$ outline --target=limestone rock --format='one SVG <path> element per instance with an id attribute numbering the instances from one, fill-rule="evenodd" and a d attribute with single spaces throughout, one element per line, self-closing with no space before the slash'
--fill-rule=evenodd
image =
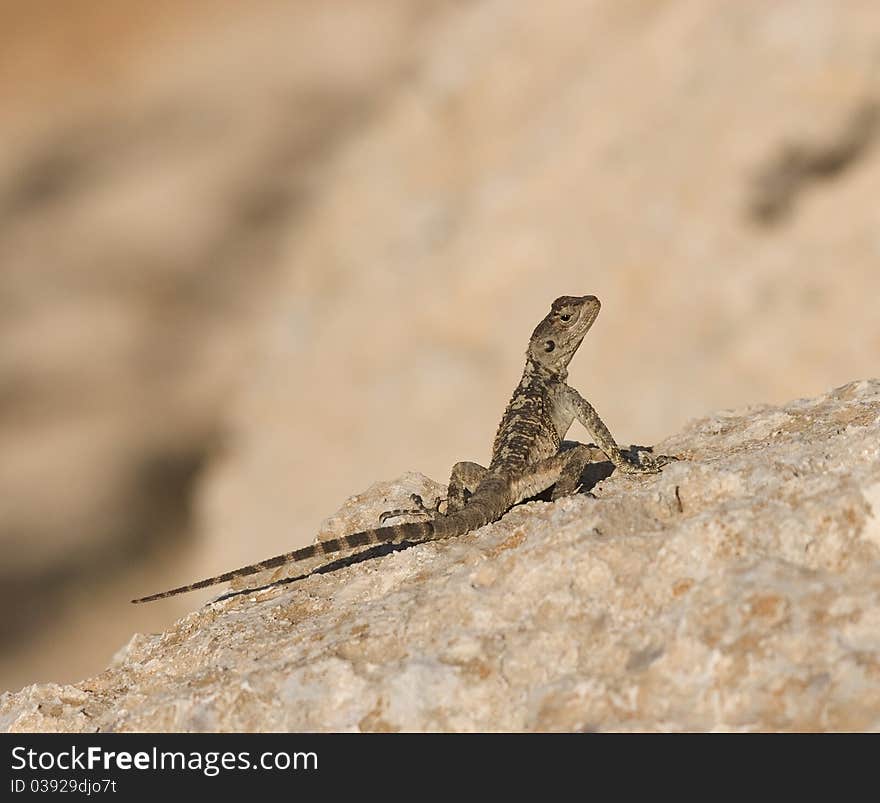
<path id="1" fill-rule="evenodd" d="M 183 618 L 164 634 L 135 635 L 105 672 L 74 685 L 39 684 L 0 698 L 0 727 L 13 731 L 300 730 L 876 730 L 880 719 L 880 380 L 850 383 L 817 398 L 724 412 L 691 423 L 657 448 L 684 458 L 653 477 L 610 476 L 591 490 L 555 503 L 533 502 L 517 507 L 499 522 L 456 540 L 420 545 L 323 574 L 215 601 Z M 362 503 L 371 516 L 390 501 L 381 487 Z"/>

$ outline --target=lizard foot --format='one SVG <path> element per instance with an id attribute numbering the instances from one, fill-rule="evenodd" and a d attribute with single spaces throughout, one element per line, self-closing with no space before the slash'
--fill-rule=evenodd
<path id="1" fill-rule="evenodd" d="M 383 512 L 379 517 L 380 524 L 384 524 L 388 519 L 400 517 L 421 516 L 428 516 L 433 517 L 439 513 L 440 506 L 445 500 L 439 497 L 435 498 L 432 508 L 426 507 L 421 496 L 414 493 L 410 498 L 415 507 L 411 509 L 396 509 Z"/>
<path id="2" fill-rule="evenodd" d="M 647 451 L 635 448 L 629 450 L 630 458 L 628 462 L 617 467 L 624 473 L 631 474 L 636 474 L 659 473 L 664 465 L 680 460 L 677 456 L 671 455 L 654 455 Z"/>

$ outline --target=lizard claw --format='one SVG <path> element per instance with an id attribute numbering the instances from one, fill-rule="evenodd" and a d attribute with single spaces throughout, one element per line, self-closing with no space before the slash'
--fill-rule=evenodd
<path id="1" fill-rule="evenodd" d="M 638 464 L 626 463 L 616 467 L 623 473 L 635 475 L 642 474 L 653 474 L 660 473 L 660 468 L 654 465 L 641 463 Z"/>
<path id="2" fill-rule="evenodd" d="M 679 461 L 679 457 L 672 455 L 656 455 L 645 453 L 644 452 L 639 454 L 638 458 L 641 464 L 652 466 L 658 470 L 669 463 Z"/>
<path id="3" fill-rule="evenodd" d="M 384 524 L 388 519 L 393 518 L 411 516 L 433 516 L 439 513 L 440 506 L 444 500 L 439 497 L 435 498 L 432 508 L 426 507 L 421 496 L 414 493 L 409 496 L 415 507 L 411 509 L 396 509 L 383 512 L 379 517 L 380 524 Z"/>
<path id="4" fill-rule="evenodd" d="M 660 473 L 663 466 L 680 459 L 676 456 L 664 455 L 655 455 L 643 450 L 632 449 L 631 451 L 634 455 L 634 461 L 617 467 L 624 473 L 631 474 L 637 474 Z"/>

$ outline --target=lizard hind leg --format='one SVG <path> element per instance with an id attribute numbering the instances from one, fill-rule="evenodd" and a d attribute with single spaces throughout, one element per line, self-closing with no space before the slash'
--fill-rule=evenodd
<path id="1" fill-rule="evenodd" d="M 529 465 L 525 471 L 513 478 L 510 486 L 513 504 L 534 498 L 551 488 L 551 501 L 575 493 L 581 484 L 581 480 L 585 467 L 598 459 L 604 459 L 605 455 L 600 449 L 591 445 L 579 444 L 571 448 Z"/>
<path id="2" fill-rule="evenodd" d="M 392 518 L 405 517 L 422 516 L 435 517 L 439 512 L 439 508 L 444 500 L 439 497 L 435 498 L 432 508 L 428 508 L 420 495 L 413 493 L 410 498 L 414 505 L 414 508 L 404 509 L 394 509 L 386 511 L 380 514 L 379 519 L 380 524 L 384 524 L 388 520 Z"/>
<path id="3" fill-rule="evenodd" d="M 452 470 L 448 486 L 446 499 L 436 498 L 432 507 L 427 507 L 419 494 L 412 494 L 410 498 L 415 507 L 407 509 L 396 509 L 383 512 L 379 518 L 381 524 L 392 518 L 426 516 L 432 518 L 441 515 L 440 510 L 441 503 L 446 502 L 445 516 L 462 509 L 481 481 L 488 473 L 488 469 L 476 463 L 464 461 L 455 464 Z"/>
<path id="4" fill-rule="evenodd" d="M 489 470 L 481 465 L 470 461 L 457 462 L 453 467 L 448 485 L 446 515 L 456 512 L 464 508 L 466 502 L 489 472 Z"/>
<path id="5" fill-rule="evenodd" d="M 551 500 L 555 501 L 563 497 L 575 494 L 581 485 L 582 476 L 587 465 L 597 459 L 596 450 L 589 446 L 579 445 L 557 456 L 563 460 L 559 478 L 554 485 L 551 495 Z M 600 458 L 604 457 L 603 453 Z"/>

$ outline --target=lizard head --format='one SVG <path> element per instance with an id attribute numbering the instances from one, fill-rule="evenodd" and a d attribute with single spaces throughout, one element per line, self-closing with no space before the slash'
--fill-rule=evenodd
<path id="1" fill-rule="evenodd" d="M 564 372 L 587 332 L 595 321 L 600 308 L 600 301 L 594 296 L 589 295 L 581 297 L 573 297 L 565 296 L 558 298 L 552 303 L 550 312 L 538 325 L 533 333 L 529 344 L 528 357 L 539 366 L 555 374 Z"/>

